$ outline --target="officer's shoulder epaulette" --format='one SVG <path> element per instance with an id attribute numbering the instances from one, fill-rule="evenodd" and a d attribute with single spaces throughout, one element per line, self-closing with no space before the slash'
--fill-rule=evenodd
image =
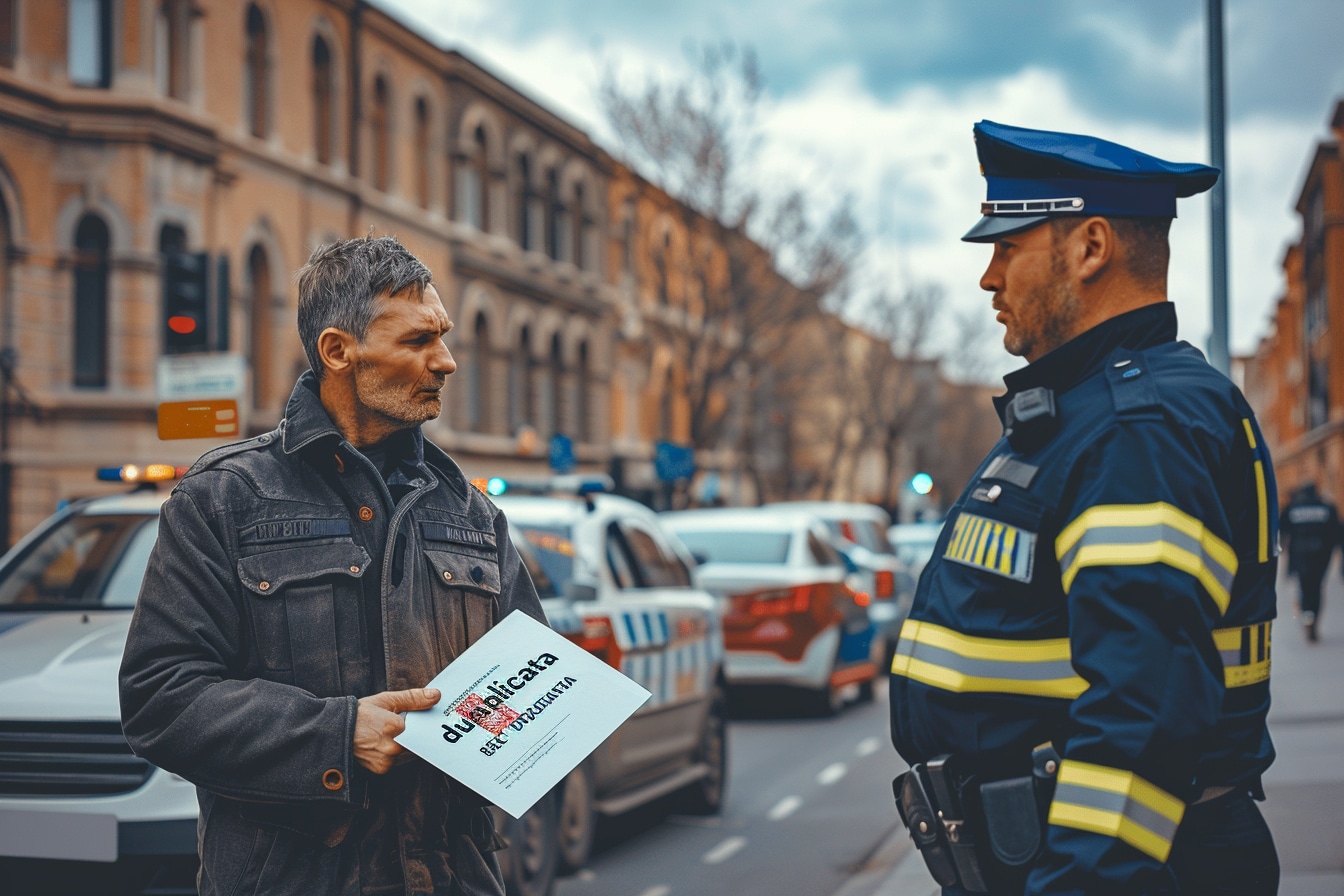
<path id="1" fill-rule="evenodd" d="M 1150 367 L 1147 352 L 1140 350 L 1121 348 L 1112 352 L 1105 362 L 1104 372 L 1116 414 L 1122 417 L 1139 417 L 1160 413 L 1161 402 L 1156 377 Z"/>
<path id="2" fill-rule="evenodd" d="M 183 479 L 204 471 L 229 458 L 248 451 L 259 450 L 268 446 L 278 435 L 279 430 L 219 447 L 205 453 L 189 468 Z"/>

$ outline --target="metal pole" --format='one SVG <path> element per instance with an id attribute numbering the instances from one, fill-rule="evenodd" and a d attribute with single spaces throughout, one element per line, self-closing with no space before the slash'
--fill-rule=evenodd
<path id="1" fill-rule="evenodd" d="M 1224 31 L 1221 0 L 1207 0 L 1208 78 L 1208 102 L 1210 153 L 1211 164 L 1223 172 L 1211 192 L 1210 214 L 1211 224 L 1211 328 L 1209 340 L 1209 360 L 1214 367 L 1226 375 L 1230 373 L 1230 359 L 1228 337 L 1227 219 L 1226 214 L 1228 176 L 1225 155 Z"/>

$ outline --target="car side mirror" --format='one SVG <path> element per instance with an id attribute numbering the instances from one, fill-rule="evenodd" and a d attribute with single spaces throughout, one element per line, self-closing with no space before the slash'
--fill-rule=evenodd
<path id="1" fill-rule="evenodd" d="M 572 579 L 566 583 L 564 590 L 564 596 L 571 601 L 595 601 L 597 598 L 597 589 L 594 585 L 582 584 L 577 582 Z"/>

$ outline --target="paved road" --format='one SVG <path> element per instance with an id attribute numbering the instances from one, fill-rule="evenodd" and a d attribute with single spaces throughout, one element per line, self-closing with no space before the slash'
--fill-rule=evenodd
<path id="1" fill-rule="evenodd" d="M 890 835 L 896 823 L 889 782 L 901 765 L 889 743 L 884 682 L 873 704 L 851 706 L 831 720 L 800 717 L 777 695 L 751 695 L 750 706 L 736 700 L 730 731 L 730 769 L 727 805 L 722 817 L 708 819 L 669 814 L 665 803 L 629 814 L 601 828 L 597 850 L 587 869 L 559 883 L 557 896 L 672 896 L 700 894 L 828 896 L 840 889 Z"/>

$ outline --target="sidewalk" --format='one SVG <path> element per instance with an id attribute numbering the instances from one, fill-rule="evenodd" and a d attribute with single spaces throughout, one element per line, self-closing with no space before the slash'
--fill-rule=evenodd
<path id="1" fill-rule="evenodd" d="M 1272 635 L 1272 703 L 1270 726 L 1278 757 L 1264 779 L 1268 800 L 1260 806 L 1274 834 L 1282 867 L 1280 896 L 1344 896 L 1344 585 L 1338 565 L 1332 565 L 1327 577 L 1319 643 L 1307 644 L 1293 616 L 1297 590 L 1294 583 L 1279 580 L 1279 613 Z M 869 860 L 866 869 L 857 874 L 837 896 L 938 896 L 938 891 L 904 829 L 899 827 Z"/>

